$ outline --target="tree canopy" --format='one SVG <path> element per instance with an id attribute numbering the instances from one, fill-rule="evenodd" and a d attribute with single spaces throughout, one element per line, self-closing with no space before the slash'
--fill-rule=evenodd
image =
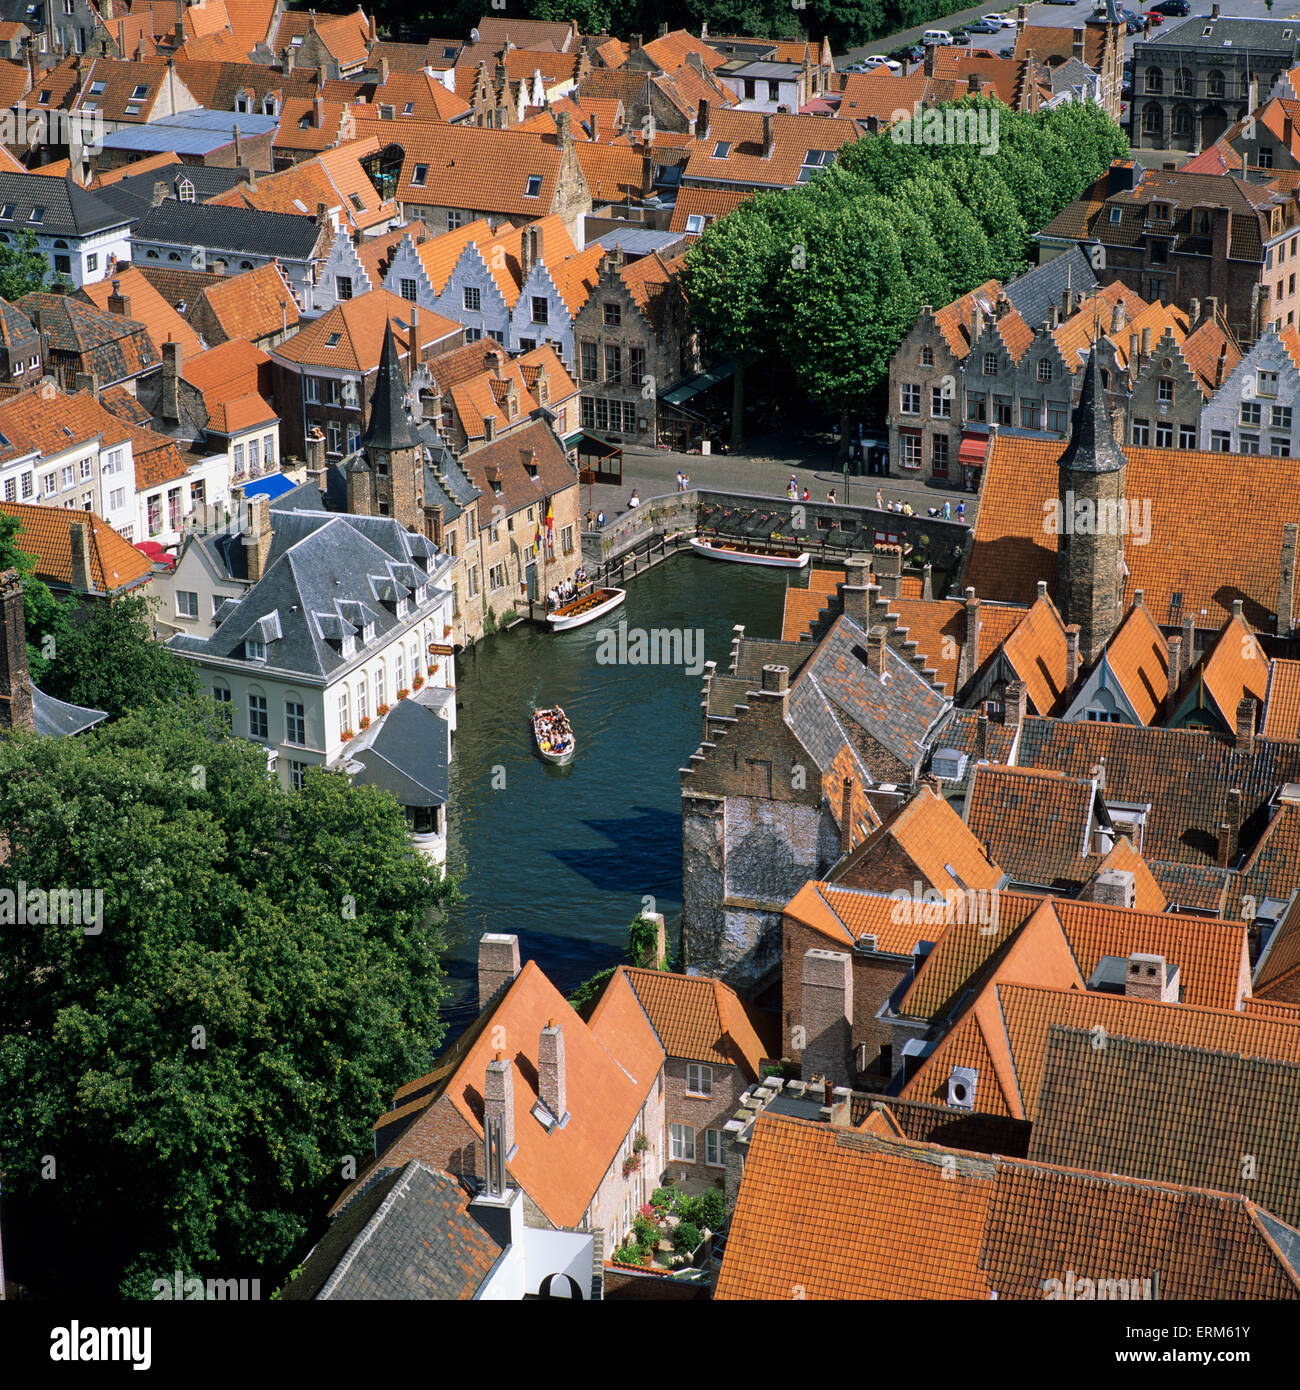
<path id="1" fill-rule="evenodd" d="M 152 1279 L 195 1274 L 217 1277 L 276 1276 L 312 1223 L 371 1151 L 370 1127 L 397 1086 L 426 1070 L 443 1036 L 440 916 L 456 888 L 410 849 L 403 812 L 378 790 L 351 787 L 344 775 L 309 769 L 302 793 L 286 794 L 268 774 L 262 748 L 231 736 L 212 702 L 186 699 L 136 712 L 78 739 L 0 738 L 0 840 L 9 847 L 3 885 L 48 893 L 72 889 L 83 903 L 81 924 L 59 925 L 8 920 L 0 934 L 0 1084 L 9 1272 L 47 1294 L 149 1296 Z M 71 1247 L 80 1253 L 71 1267 L 57 1255 Z"/>
<path id="2" fill-rule="evenodd" d="M 1004 282 L 1026 269 L 1030 230 L 1042 226 L 1104 172 L 1112 159 L 1128 152 L 1124 135 L 1099 106 L 1079 103 L 1032 114 L 1014 113 L 991 98 L 970 98 L 922 113 L 908 130 L 871 136 L 843 148 L 837 165 L 791 192 L 758 196 L 709 226 L 687 253 L 684 283 L 694 318 L 713 353 L 746 364 L 764 358 L 788 371 L 812 399 L 840 412 L 862 402 L 887 376 L 890 358 L 925 303 L 939 308 L 991 278 Z M 957 128 L 997 133 L 982 142 L 948 138 L 931 144 L 932 132 L 950 118 Z"/>
<path id="3" fill-rule="evenodd" d="M 44 678 L 61 639 L 66 635 L 69 613 L 67 604 L 56 599 L 45 583 L 35 577 L 35 558 L 22 550 L 19 543 L 21 524 L 17 517 L 0 513 L 0 574 L 12 569 L 17 571 L 24 584 L 24 607 L 29 673 L 33 683 L 43 686 Z"/>
<path id="4" fill-rule="evenodd" d="M 12 301 L 28 293 L 44 289 L 51 274 L 49 261 L 40 247 L 34 234 L 28 229 L 22 229 L 13 240 L 0 243 L 0 298 Z"/>

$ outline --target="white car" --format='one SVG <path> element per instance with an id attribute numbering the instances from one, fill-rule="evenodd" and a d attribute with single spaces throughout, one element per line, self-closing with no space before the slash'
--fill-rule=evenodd
<path id="1" fill-rule="evenodd" d="M 1015 28 L 1016 22 L 1014 17 L 1005 13 L 992 13 L 982 17 L 987 22 L 1004 28 L 1008 27 Z"/>
<path id="2" fill-rule="evenodd" d="M 885 66 L 891 73 L 897 74 L 902 72 L 902 64 L 883 55 L 873 55 L 863 59 L 862 69 L 868 71 Z"/>

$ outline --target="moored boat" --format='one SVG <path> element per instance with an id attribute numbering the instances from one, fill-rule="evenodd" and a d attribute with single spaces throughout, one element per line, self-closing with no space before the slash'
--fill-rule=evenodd
<path id="1" fill-rule="evenodd" d="M 576 751 L 576 740 L 569 722 L 562 708 L 557 706 L 551 709 L 535 709 L 532 715 L 533 734 L 540 756 L 546 761 L 559 765 L 565 765 L 571 761 Z"/>
<path id="2" fill-rule="evenodd" d="M 801 569 L 809 563 L 810 553 L 792 553 L 759 544 L 740 541 L 734 542 L 696 537 L 691 537 L 689 542 L 693 550 L 710 558 L 738 563 L 790 569 Z"/>
<path id="3" fill-rule="evenodd" d="M 601 617 L 624 602 L 626 595 L 626 590 L 611 588 L 601 588 L 569 602 L 549 613 L 546 618 L 553 631 L 565 631 L 581 626 Z"/>

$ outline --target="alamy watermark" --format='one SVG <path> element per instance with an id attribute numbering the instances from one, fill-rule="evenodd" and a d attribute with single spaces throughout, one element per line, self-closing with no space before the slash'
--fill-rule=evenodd
<path id="1" fill-rule="evenodd" d="M 964 145 L 976 147 L 982 156 L 995 156 L 1000 148 L 1000 126 L 999 113 L 997 107 L 958 108 L 952 107 L 923 109 L 918 101 L 910 112 L 905 108 L 894 111 L 891 118 L 890 135 L 894 143 L 921 146 L 947 146 Z"/>
<path id="2" fill-rule="evenodd" d="M 1121 1278 L 1097 1279 L 1076 1276 L 1074 1270 L 1066 1270 L 1064 1280 L 1052 1278 L 1044 1280 L 1041 1285 L 1044 1301 L 1149 1301 L 1153 1299 L 1151 1278 Z"/>
<path id="3" fill-rule="evenodd" d="M 962 924 L 979 925 L 982 935 L 993 935 L 999 928 L 999 889 L 954 889 L 942 890 L 925 886 L 917 879 L 910 890 L 903 888 L 893 890 L 889 895 L 894 902 L 890 912 L 891 922 L 896 925 L 925 925 Z"/>
<path id="4" fill-rule="evenodd" d="M 85 935 L 99 935 L 103 929 L 103 889 L 60 888 L 51 890 L 31 888 L 20 879 L 16 889 L 0 888 L 0 926 L 17 925 L 82 926 Z"/>
<path id="5" fill-rule="evenodd" d="M 106 130 L 103 114 L 98 111 L 54 111 L 28 108 L 21 99 L 16 106 L 0 111 L 0 141 L 7 147 L 65 146 L 74 151 L 78 149 L 87 154 L 95 154 L 103 149 Z"/>
<path id="6" fill-rule="evenodd" d="M 1047 534 L 1123 536 L 1129 537 L 1135 546 L 1144 546 L 1149 543 L 1152 531 L 1152 499 L 1106 498 L 1099 499 L 1076 495 L 1071 489 L 1066 491 L 1064 498 L 1052 497 L 1043 502 L 1044 529 Z"/>
<path id="7" fill-rule="evenodd" d="M 255 1301 L 261 1298 L 261 1279 L 222 1279 L 187 1276 L 177 1270 L 171 1278 L 159 1278 L 152 1283 L 154 1301 Z"/>
<path id="8" fill-rule="evenodd" d="M 603 628 L 598 631 L 597 664 L 627 666 L 654 665 L 681 666 L 686 674 L 697 677 L 703 673 L 705 662 L 704 651 L 705 635 L 702 629 L 657 628 L 653 629 L 629 628 L 622 620 L 616 628 Z"/>

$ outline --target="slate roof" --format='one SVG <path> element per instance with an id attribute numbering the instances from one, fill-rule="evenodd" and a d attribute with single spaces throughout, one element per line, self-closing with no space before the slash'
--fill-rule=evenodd
<path id="1" fill-rule="evenodd" d="M 324 678 L 365 658 L 359 625 L 362 615 L 374 624 L 376 643 L 410 623 L 410 616 L 399 619 L 384 598 L 388 594 L 411 596 L 417 581 L 425 576 L 420 560 L 428 564 L 429 583 L 437 584 L 451 566 L 422 535 L 407 532 L 391 518 L 370 518 L 294 511 L 275 513 L 272 542 L 264 577 L 227 611 L 208 639 L 178 634 L 167 643 L 183 655 L 243 660 L 244 642 L 249 637 L 267 642 L 266 668 Z M 335 633 L 349 633 L 358 637 L 356 654 L 345 659 L 329 639 Z"/>
<path id="2" fill-rule="evenodd" d="M 1290 1225 L 1300 1224 L 1300 1134 L 1293 1121 L 1300 1108 L 1300 1068 L 1298 1064 L 1112 1035 L 1099 1050 L 1090 1032 L 1053 1026 L 1048 1032 L 1045 1065 L 1028 1154 L 1036 1162 L 1241 1193 Z M 1247 1171 L 1245 1155 L 1254 1159 Z"/>
<path id="3" fill-rule="evenodd" d="M 482 495 L 479 489 L 474 485 L 442 438 L 433 422 L 421 422 L 418 432 L 424 452 L 424 485 L 426 505 L 443 507 L 443 523 L 451 523 L 458 519 L 466 507 Z"/>
<path id="4" fill-rule="evenodd" d="M 1072 246 L 1069 250 L 1040 265 L 1031 268 L 1002 287 L 1021 318 L 1034 330 L 1048 323 L 1052 306 L 1060 306 L 1067 286 L 1079 295 L 1090 295 L 1098 286 L 1097 278 L 1089 259 L 1078 246 Z"/>
<path id="5" fill-rule="evenodd" d="M 469 1212 L 469 1199 L 455 1178 L 413 1160 L 399 1169 L 387 1171 L 336 1217 L 329 1230 L 305 1260 L 297 1277 L 279 1295 L 285 1301 L 320 1299 L 431 1301 L 463 1301 L 473 1298 L 502 1250 Z"/>
<path id="6" fill-rule="evenodd" d="M 116 314 L 71 296 L 44 292 L 31 292 L 15 302 L 20 311 L 33 322 L 40 315 L 42 330 L 48 334 L 52 351 L 76 355 L 80 360 L 79 369 L 96 375 L 101 386 L 138 376 L 161 362 L 160 350 L 151 341 L 145 324 Z"/>
<path id="7" fill-rule="evenodd" d="M 181 182 L 188 182 L 193 188 L 197 202 L 206 202 L 244 181 L 246 170 L 201 165 L 185 164 L 164 157 L 162 163 L 135 174 L 128 173 L 96 189 L 99 196 L 134 221 L 143 216 L 151 208 L 156 183 L 166 184 L 171 198 L 178 198 Z M 135 166 L 127 166 L 128 171 Z"/>
<path id="8" fill-rule="evenodd" d="M 1257 964 L 1252 985 L 1256 996 L 1283 1002 L 1300 1002 L 1300 896 L 1291 903 L 1285 915 L 1272 934 Z"/>
<path id="9" fill-rule="evenodd" d="M 109 313 L 108 301 L 117 285 L 127 302 L 132 318 L 145 327 L 154 346 L 160 350 L 162 344 L 169 341 L 179 342 L 185 354 L 194 354 L 203 350 L 198 335 L 142 274 L 138 268 L 128 265 L 116 268 L 111 278 L 85 284 L 77 291 L 77 295 L 93 304 L 102 312 Z"/>
<path id="10" fill-rule="evenodd" d="M 33 687 L 34 720 L 36 735 L 43 737 L 65 737 L 78 734 L 98 724 L 108 718 L 107 712 L 95 710 L 66 703 L 42 692 L 39 688 Z"/>
<path id="11" fill-rule="evenodd" d="M 979 766 L 975 770 L 966 801 L 965 820 L 972 834 L 993 860 L 1004 867 L 1014 882 L 1043 886 L 1059 892 L 1075 892 L 1090 875 L 1090 828 L 1098 807 L 1098 791 L 1094 779 L 1070 778 L 1054 772 Z"/>
<path id="12" fill-rule="evenodd" d="M 1294 1300 L 1300 1296 L 1300 1278 L 1284 1254 L 1294 1233 L 1276 1225 L 1253 1202 L 1238 1196 L 1067 1170 L 1013 1159 L 984 1159 L 934 1146 L 887 1139 L 791 1117 L 762 1114 L 756 1120 L 714 1296 L 719 1301 L 770 1299 L 1042 1299 L 1046 1280 L 1065 1280 L 1067 1266 L 1086 1278 L 1130 1280 L 1158 1268 L 1161 1298 L 1268 1298 Z"/>
<path id="13" fill-rule="evenodd" d="M 1022 1158 L 1027 1155 L 1031 1126 L 1026 1122 L 938 1105 L 854 1091 L 851 1097 L 850 1126 L 886 1138 L 908 1139 L 952 1149 Z"/>
<path id="14" fill-rule="evenodd" d="M 62 179 L 34 174 L 22 174 L 0 171 L 0 205 L 14 205 L 13 218 L 0 224 L 0 228 L 34 228 L 44 236 L 80 238 L 108 229 L 126 225 L 128 218 L 99 195 L 83 189 L 69 178 Z M 32 222 L 31 215 L 35 208 L 45 209 L 40 223 Z"/>
<path id="15" fill-rule="evenodd" d="M 311 217 L 179 201 L 168 199 L 156 207 L 150 208 L 135 226 L 133 236 L 138 243 L 151 241 L 201 247 L 213 250 L 305 261 L 312 259 L 322 230 Z"/>
<path id="16" fill-rule="evenodd" d="M 401 700 L 347 746 L 347 760 L 361 765 L 362 771 L 352 774 L 352 784 L 375 786 L 392 794 L 403 807 L 431 807 L 444 805 L 448 797 L 448 772 L 446 722 L 431 705 L 421 700 L 423 689 L 412 698 Z"/>
<path id="17" fill-rule="evenodd" d="M 841 614 L 823 638 L 816 651 L 792 683 L 792 691 L 809 684 L 852 723 L 860 727 L 907 765 L 919 762 L 931 731 L 950 704 L 914 667 L 886 645 L 885 653 L 887 681 L 869 669 L 866 633 L 850 619 Z M 791 699 L 789 724 L 803 740 L 799 714 L 806 706 L 797 706 Z"/>
<path id="18" fill-rule="evenodd" d="M 1296 54 L 1295 27 L 1292 21 L 1224 16 L 1192 17 L 1160 29 L 1141 42 L 1141 48 L 1157 45 L 1167 48 L 1188 47 L 1219 51 L 1228 46 L 1248 48 L 1255 52 Z"/>

